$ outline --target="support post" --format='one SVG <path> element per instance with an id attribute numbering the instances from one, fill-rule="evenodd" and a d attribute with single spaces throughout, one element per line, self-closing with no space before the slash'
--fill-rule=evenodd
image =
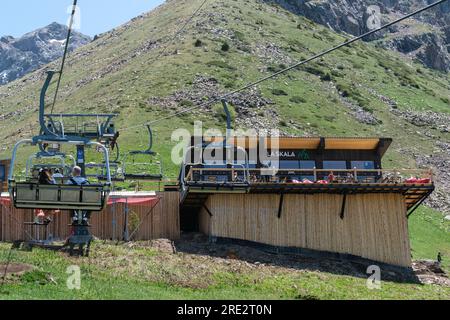
<path id="1" fill-rule="evenodd" d="M 83 145 L 77 145 L 77 165 L 81 168 L 82 174 L 80 174 L 84 177 L 86 177 L 86 173 L 85 158 L 85 146 Z"/>
<path id="2" fill-rule="evenodd" d="M 278 219 L 280 219 L 282 214 L 284 201 L 284 193 L 281 193 L 280 198 L 278 213 Z"/>
<path id="3" fill-rule="evenodd" d="M 347 193 L 344 193 L 343 196 L 343 200 L 341 209 L 340 218 L 343 220 L 345 216 L 346 203 L 347 199 Z"/>

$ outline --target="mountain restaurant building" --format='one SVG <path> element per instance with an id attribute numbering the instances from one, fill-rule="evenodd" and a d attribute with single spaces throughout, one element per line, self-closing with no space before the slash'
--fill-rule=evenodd
<path id="1" fill-rule="evenodd" d="M 181 228 L 190 231 L 200 231 L 209 236 L 212 241 L 226 241 L 239 242 L 262 247 L 279 252 L 293 252 L 323 256 L 368 260 L 404 267 L 411 267 L 411 254 L 408 231 L 408 217 L 434 190 L 433 178 L 431 170 L 382 169 L 382 159 L 392 142 L 389 138 L 284 137 L 278 138 L 256 137 L 202 138 L 193 138 L 180 173 L 181 189 Z M 207 159 L 206 154 L 216 156 Z"/>

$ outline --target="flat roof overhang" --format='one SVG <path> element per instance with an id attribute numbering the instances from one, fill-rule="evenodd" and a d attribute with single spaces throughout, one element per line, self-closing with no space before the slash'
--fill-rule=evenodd
<path id="1" fill-rule="evenodd" d="M 392 143 L 392 138 L 366 137 L 283 137 L 230 137 L 227 142 L 228 144 L 248 149 L 256 148 L 258 145 L 263 143 L 267 149 L 277 148 L 283 150 L 359 150 L 379 152 L 380 156 L 384 155 Z M 224 141 L 225 137 L 203 137 L 203 141 L 212 143 L 213 142 L 218 143 Z"/>

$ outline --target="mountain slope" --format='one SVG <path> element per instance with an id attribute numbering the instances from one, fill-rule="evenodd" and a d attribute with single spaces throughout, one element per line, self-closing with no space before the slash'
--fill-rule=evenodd
<path id="1" fill-rule="evenodd" d="M 56 112 L 119 112 L 117 124 L 121 132 L 122 149 L 129 150 L 146 145 L 146 128 L 125 130 L 130 127 L 165 116 L 238 87 L 343 41 L 344 37 L 278 6 L 259 1 L 210 0 L 207 5 L 173 44 L 170 39 L 179 27 L 200 4 L 200 0 L 171 0 L 149 13 L 138 17 L 129 23 L 101 36 L 95 41 L 76 51 L 69 59 Z M 389 136 L 394 138 L 394 145 L 385 158 L 385 167 L 402 167 L 431 166 L 438 170 L 437 184 L 439 188 L 430 204 L 441 211 L 449 210 L 449 174 L 447 170 L 450 160 L 450 74 L 430 70 L 400 55 L 368 43 L 358 43 L 272 81 L 265 82 L 251 92 L 240 94 L 231 101 L 235 110 L 237 128 L 256 128 L 264 130 L 278 126 L 284 134 L 307 135 L 367 136 Z M 0 132 L 2 156 L 8 157 L 13 143 L 18 139 L 36 134 L 38 94 L 47 68 L 57 69 L 55 63 L 17 81 L 0 88 Z M 203 120 L 206 127 L 225 128 L 219 105 L 155 123 L 156 138 L 155 149 L 164 155 L 168 177 L 176 177 L 178 167 L 170 162 L 171 147 L 175 144 L 170 138 L 172 131 L 177 128 L 192 129 L 193 120 Z M 167 43 L 169 47 L 161 58 L 155 59 Z"/>
<path id="2" fill-rule="evenodd" d="M 47 26 L 26 34 L 18 39 L 8 36 L 0 37 L 0 86 L 23 76 L 56 59 L 62 57 L 68 30 L 69 29 L 65 26 L 55 22 Z M 69 49 L 71 51 L 92 41 L 89 37 L 77 32 L 73 32 L 71 38 Z"/>
<path id="3" fill-rule="evenodd" d="M 351 0 L 326 1 L 308 0 L 266 0 L 270 2 L 275 2 L 292 11 L 339 32 L 344 32 L 354 35 L 360 35 L 368 31 L 373 27 L 377 27 L 379 23 L 384 23 L 423 7 L 431 3 L 430 1 L 418 0 Z M 418 61 L 431 68 L 445 72 L 450 71 L 450 2 L 441 4 L 433 10 L 426 12 L 410 21 L 401 23 L 375 35 L 367 40 L 376 40 L 380 46 L 396 50 Z"/>

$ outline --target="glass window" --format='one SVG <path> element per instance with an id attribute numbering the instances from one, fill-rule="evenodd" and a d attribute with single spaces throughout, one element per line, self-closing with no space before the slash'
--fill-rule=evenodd
<path id="1" fill-rule="evenodd" d="M 334 169 L 343 170 L 347 169 L 346 161 L 324 161 L 323 164 L 323 168 L 326 169 Z"/>
<path id="2" fill-rule="evenodd" d="M 352 161 L 351 163 L 352 169 L 355 168 L 361 170 L 370 170 L 375 169 L 375 165 L 374 161 Z"/>
<path id="3" fill-rule="evenodd" d="M 317 166 L 316 165 L 315 161 L 300 161 L 300 169 L 313 169 Z"/>
<path id="4" fill-rule="evenodd" d="M 280 161 L 280 169 L 292 169 L 297 170 L 295 169 L 300 169 L 300 166 L 299 161 Z"/>

